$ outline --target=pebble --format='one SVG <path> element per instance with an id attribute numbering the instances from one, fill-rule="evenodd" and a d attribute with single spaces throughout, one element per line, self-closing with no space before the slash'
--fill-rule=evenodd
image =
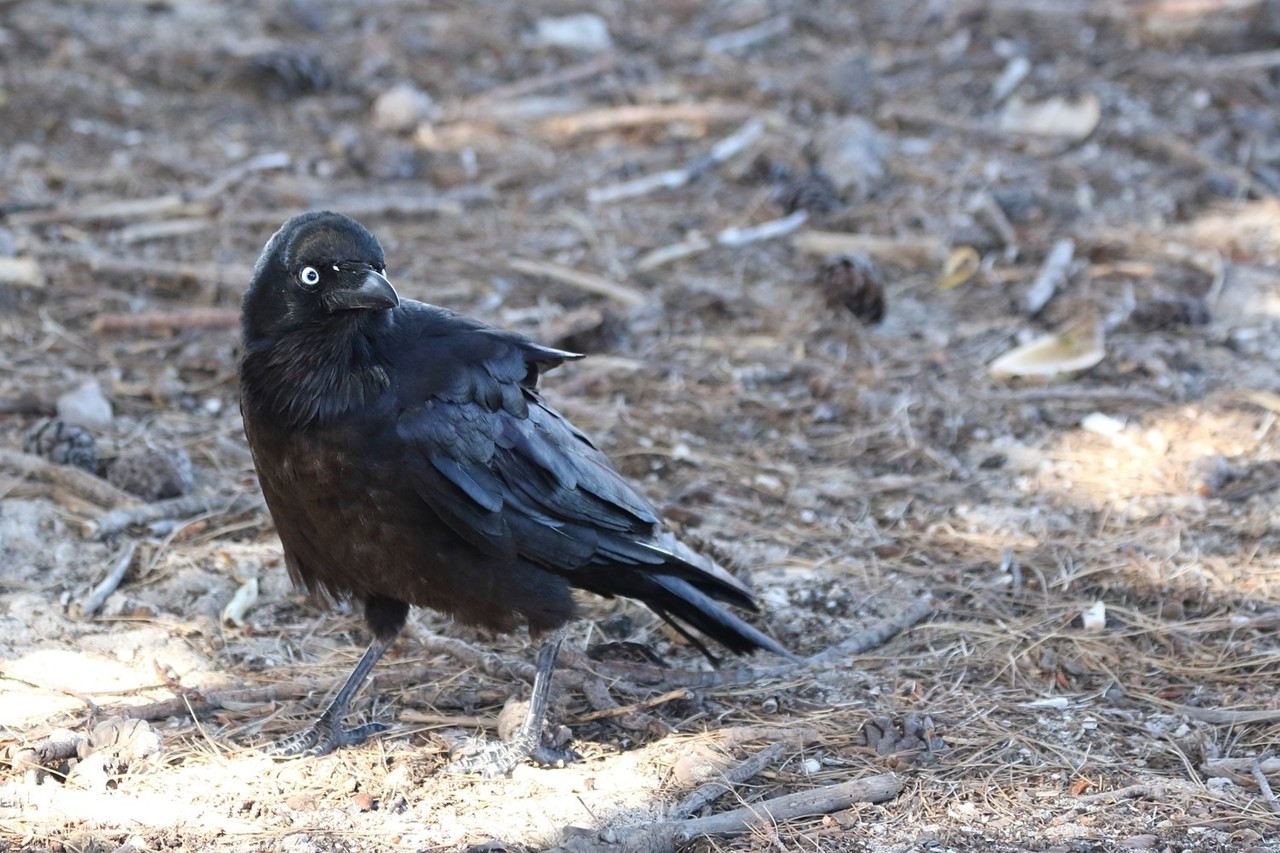
<path id="1" fill-rule="evenodd" d="M 100 384 L 95 380 L 89 380 L 75 389 L 60 396 L 56 402 L 57 417 L 66 423 L 80 426 L 106 428 L 111 424 L 113 417 L 112 406 L 103 393 Z"/>
<path id="2" fill-rule="evenodd" d="M 415 130 L 419 124 L 436 116 L 435 103 L 428 93 L 408 83 L 400 83 L 379 94 L 372 105 L 371 123 L 375 129 L 388 133 L 406 133 Z"/>
<path id="3" fill-rule="evenodd" d="M 886 179 L 885 159 L 890 146 L 886 138 L 871 122 L 858 116 L 848 116 L 816 134 L 814 142 L 817 164 L 831 181 L 837 191 L 849 202 L 865 197 L 877 189 Z"/>
<path id="4" fill-rule="evenodd" d="M 536 25 L 535 40 L 540 46 L 565 48 L 593 52 L 600 52 L 610 49 L 613 45 L 606 22 L 601 16 L 590 13 L 584 13 L 558 17 L 545 17 L 538 19 Z"/>

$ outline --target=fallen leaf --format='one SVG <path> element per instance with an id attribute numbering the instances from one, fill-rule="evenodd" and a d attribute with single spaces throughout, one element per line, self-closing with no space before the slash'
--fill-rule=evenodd
<path id="1" fill-rule="evenodd" d="M 938 289 L 945 291 L 959 286 L 970 280 L 980 268 L 981 258 L 976 249 L 968 245 L 962 245 L 952 249 L 942 267 L 938 282 Z"/>
<path id="2" fill-rule="evenodd" d="M 989 371 L 995 378 L 1028 377 L 1054 377 L 1086 370 L 1100 363 L 1105 356 L 1103 327 L 1096 318 L 1090 318 L 1056 333 L 1040 336 L 1004 354 L 989 364 Z"/>

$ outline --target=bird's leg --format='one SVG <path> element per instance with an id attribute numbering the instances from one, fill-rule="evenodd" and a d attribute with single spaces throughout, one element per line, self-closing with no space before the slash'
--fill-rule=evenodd
<path id="1" fill-rule="evenodd" d="M 548 636 L 539 649 L 531 695 L 527 712 L 520 727 L 507 741 L 488 741 L 478 738 L 471 738 L 454 751 L 458 757 L 442 769 L 446 772 L 457 774 L 476 773 L 487 779 L 505 775 L 524 759 L 531 757 L 540 764 L 551 766 L 569 762 L 579 757 L 571 750 L 557 750 L 543 744 L 542 736 L 548 705 L 549 690 L 556 657 L 567 632 L 567 627 L 561 627 Z"/>
<path id="2" fill-rule="evenodd" d="M 341 748 L 358 745 L 388 728 L 386 724 L 373 722 L 352 728 L 344 728 L 342 724 L 348 712 L 350 703 L 378 661 L 394 642 L 407 617 L 408 605 L 392 600 L 373 597 L 366 602 L 366 621 L 374 632 L 374 639 L 331 703 L 310 728 L 271 744 L 266 750 L 269 755 L 284 757 L 305 755 L 320 756 Z"/>

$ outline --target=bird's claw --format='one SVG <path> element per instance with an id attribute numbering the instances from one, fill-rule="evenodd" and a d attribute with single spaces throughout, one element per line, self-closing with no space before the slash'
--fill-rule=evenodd
<path id="1" fill-rule="evenodd" d="M 573 749 L 530 743 L 528 738 L 518 737 L 509 741 L 491 741 L 480 738 L 468 738 L 452 751 L 454 760 L 442 768 L 444 772 L 457 775 L 476 774 L 485 780 L 507 775 L 524 759 L 530 758 L 543 767 L 561 767 L 581 758 Z"/>
<path id="2" fill-rule="evenodd" d="M 348 729 L 323 717 L 307 729 L 268 745 L 264 750 L 267 755 L 278 758 L 323 756 L 338 749 L 360 745 L 376 734 L 382 733 L 389 728 L 386 724 L 373 722 Z"/>

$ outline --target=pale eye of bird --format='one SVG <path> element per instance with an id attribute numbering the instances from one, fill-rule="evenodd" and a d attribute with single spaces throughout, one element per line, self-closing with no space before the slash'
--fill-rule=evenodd
<path id="1" fill-rule="evenodd" d="M 302 269 L 299 274 L 299 279 L 305 286 L 314 286 L 320 282 L 320 273 L 313 267 L 307 266 Z"/>

